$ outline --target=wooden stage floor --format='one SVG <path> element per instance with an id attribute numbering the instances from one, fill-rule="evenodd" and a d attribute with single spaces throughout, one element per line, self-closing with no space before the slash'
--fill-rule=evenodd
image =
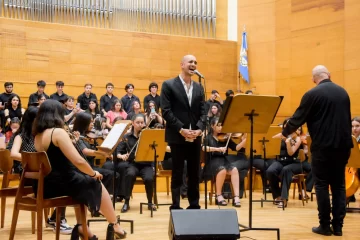
<path id="1" fill-rule="evenodd" d="M 262 209 L 259 203 L 253 203 L 253 227 L 259 227 L 280 228 L 281 239 L 289 240 L 292 239 L 299 239 L 303 240 L 307 239 L 316 240 L 329 239 L 348 240 L 359 239 L 360 233 L 359 223 L 360 221 L 360 215 L 355 213 L 348 213 L 346 217 L 342 237 L 327 237 L 314 234 L 311 232 L 311 228 L 318 225 L 316 205 L 316 202 L 310 202 L 303 207 L 300 200 L 292 200 L 291 198 L 285 211 L 277 208 L 271 203 L 266 203 Z M 134 234 L 130 234 L 130 226 L 127 222 L 122 224 L 128 233 L 127 239 L 162 240 L 169 240 L 168 233 L 169 211 L 167 206 L 161 206 L 154 214 L 153 218 L 150 217 L 150 211 L 146 210 L 141 216 L 139 213 L 139 202 L 146 200 L 145 193 L 134 193 L 134 198 L 130 201 L 131 210 L 125 214 L 121 214 L 121 218 L 134 220 Z M 20 211 L 15 239 L 36 240 L 36 235 L 31 234 L 31 227 L 30 212 Z M 8 198 L 6 209 L 5 228 L 0 230 L 0 240 L 6 240 L 9 236 L 14 198 Z M 276 239 L 276 232 L 247 231 L 241 233 L 241 238 L 262 240 L 271 239 Z M 242 207 L 237 210 L 239 222 L 244 225 L 248 225 L 248 218 L 249 200 L 246 198 L 241 201 Z M 93 232 L 101 239 L 105 239 L 107 223 L 92 223 L 91 228 Z M 68 208 L 67 213 L 67 220 L 70 225 L 75 225 L 75 220 L 73 208 Z M 51 229 L 45 229 L 42 238 L 46 240 L 55 239 L 55 235 Z M 159 193 L 159 203 L 167 203 L 171 201 L 171 196 L 166 196 L 166 193 Z M 357 192 L 356 196 L 359 200 L 351 205 L 353 207 L 360 207 L 360 197 Z M 259 199 L 262 195 L 260 191 L 254 191 L 254 199 Z M 123 203 L 116 203 L 116 213 L 119 214 Z M 59 239 L 70 239 L 70 235 L 61 235 Z M 182 200 L 182 207 L 187 207 L 187 200 Z M 212 219 L 217 222 L 222 225 L 222 219 Z M 204 208 L 204 197 L 202 193 L 201 203 Z M 208 207 L 215 210 L 217 207 L 213 205 Z M 232 208 L 230 205 L 222 208 Z M 292 196 L 292 190 L 289 195 Z"/>

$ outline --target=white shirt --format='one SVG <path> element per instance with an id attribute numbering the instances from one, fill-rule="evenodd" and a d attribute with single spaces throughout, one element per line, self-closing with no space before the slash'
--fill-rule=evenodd
<path id="1" fill-rule="evenodd" d="M 190 86 L 187 85 L 180 75 L 179 76 L 179 77 L 184 87 L 185 91 L 186 94 L 189 102 L 189 106 L 191 106 L 192 97 L 193 87 L 193 83 L 192 79 L 190 82 Z"/>
<path id="2" fill-rule="evenodd" d="M 193 87 L 193 82 L 191 79 L 190 84 L 189 88 L 188 86 L 182 78 L 180 74 L 179 77 L 184 87 L 185 91 L 186 94 L 189 102 L 189 106 L 191 106 L 192 97 Z M 189 129 L 191 130 L 191 125 L 190 123 Z"/>

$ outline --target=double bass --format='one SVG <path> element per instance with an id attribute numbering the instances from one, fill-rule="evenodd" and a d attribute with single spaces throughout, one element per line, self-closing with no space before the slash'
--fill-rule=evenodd
<path id="1" fill-rule="evenodd" d="M 346 197 L 347 199 L 354 195 L 358 189 L 360 185 L 360 182 L 358 174 L 358 169 L 353 167 L 346 167 L 345 170 L 345 181 Z M 360 149 L 360 143 L 357 143 L 358 148 Z M 359 160 L 360 162 L 360 159 Z"/>

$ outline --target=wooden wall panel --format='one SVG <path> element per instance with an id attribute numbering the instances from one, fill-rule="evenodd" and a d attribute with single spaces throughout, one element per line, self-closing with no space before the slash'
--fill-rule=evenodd
<path id="1" fill-rule="evenodd" d="M 292 115 L 305 92 L 315 86 L 311 80 L 311 71 L 314 66 L 320 64 L 327 66 L 331 73 L 333 81 L 342 86 L 347 90 L 352 101 L 352 115 L 360 115 L 360 108 L 356 104 L 360 91 L 360 86 L 357 78 L 360 68 L 360 2 L 356 0 L 295 0 L 263 1 L 239 0 L 238 16 L 239 30 L 241 32 L 243 24 L 247 24 L 249 54 L 250 85 L 242 84 L 243 91 L 256 86 L 256 94 L 269 94 L 269 83 L 264 83 L 263 76 L 269 76 L 275 87 L 273 94 L 281 95 L 285 97 L 277 116 L 279 120 Z M 258 12 L 262 12 L 262 20 L 268 29 L 263 31 L 254 23 L 259 21 Z M 257 43 L 264 41 L 270 46 L 274 43 L 272 52 Z M 266 61 L 273 61 L 273 64 L 269 63 L 264 66 Z M 238 47 L 241 43 L 241 38 L 239 38 Z M 268 54 L 274 54 L 272 58 Z"/>
<path id="2" fill-rule="evenodd" d="M 36 90 L 36 82 L 41 79 L 47 81 L 46 94 L 55 92 L 55 82 L 61 80 L 65 82 L 64 92 L 76 97 L 82 93 L 84 84 L 89 82 L 93 84 L 93 91 L 99 97 L 105 93 L 105 83 L 112 82 L 115 86 L 115 96 L 122 97 L 125 93 L 124 88 L 127 83 L 133 83 L 135 87 L 135 94 L 141 99 L 148 94 L 148 86 L 150 82 L 155 81 L 161 86 L 162 82 L 179 74 L 181 58 L 187 54 L 194 54 L 198 61 L 198 69 L 206 76 L 208 92 L 215 88 L 224 96 L 225 90 L 236 88 L 237 62 L 237 42 L 165 35 L 147 34 L 101 29 L 23 21 L 0 18 L 0 84 L 6 81 L 14 82 L 14 92 L 19 93 L 23 101 L 27 104 L 27 97 Z"/>
<path id="3" fill-rule="evenodd" d="M 228 40 L 228 0 L 223 0 L 221 1 L 216 1 L 216 39 Z"/>

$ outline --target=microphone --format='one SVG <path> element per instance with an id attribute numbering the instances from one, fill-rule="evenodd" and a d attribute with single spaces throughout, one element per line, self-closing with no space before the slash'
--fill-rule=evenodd
<path id="1" fill-rule="evenodd" d="M 193 74 L 195 74 L 201 78 L 204 78 L 204 76 L 197 70 L 192 71 L 195 73 Z"/>

